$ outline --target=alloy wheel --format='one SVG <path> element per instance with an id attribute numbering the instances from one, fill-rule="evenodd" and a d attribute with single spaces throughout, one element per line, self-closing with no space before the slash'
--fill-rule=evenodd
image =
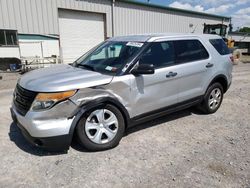
<path id="1" fill-rule="evenodd" d="M 218 88 L 214 88 L 210 94 L 209 96 L 208 105 L 211 110 L 214 110 L 215 109 L 220 105 L 222 94 L 221 90 Z"/>

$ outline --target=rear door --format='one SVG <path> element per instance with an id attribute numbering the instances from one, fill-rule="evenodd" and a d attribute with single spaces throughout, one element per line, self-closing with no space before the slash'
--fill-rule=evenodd
<path id="1" fill-rule="evenodd" d="M 136 116 L 147 112 L 151 112 L 177 103 L 178 91 L 178 82 L 176 78 L 176 66 L 174 66 L 174 46 L 172 41 L 168 42 L 153 42 L 149 48 L 145 52 L 141 57 L 138 62 L 141 64 L 153 64 L 155 67 L 155 73 L 151 75 L 142 75 L 132 78 L 132 94 L 131 98 L 133 102 L 131 108 L 132 116 Z"/>
<path id="2" fill-rule="evenodd" d="M 220 74 L 223 74 L 227 76 L 228 84 L 230 84 L 232 80 L 232 72 L 233 64 L 232 66 L 233 56 L 231 52 L 222 38 L 213 38 L 215 39 L 210 39 L 209 42 L 213 47 L 213 50 L 216 51 L 214 55 L 215 57 L 217 53 L 217 60 L 218 62 L 216 68 L 219 73 L 220 71 Z"/>
<path id="3" fill-rule="evenodd" d="M 209 55 L 209 54 L 201 40 L 195 38 L 189 39 L 191 38 L 187 39 L 181 39 L 173 41 L 174 42 L 175 54 L 176 71 L 178 74 L 177 78 L 178 82 L 177 84 L 178 88 L 178 102 L 182 102 L 200 96 L 204 94 L 204 85 L 206 84 L 207 80 L 213 72 L 214 66 Z"/>

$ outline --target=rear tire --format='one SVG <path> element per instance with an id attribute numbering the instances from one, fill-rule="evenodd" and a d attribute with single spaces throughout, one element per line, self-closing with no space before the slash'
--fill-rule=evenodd
<path id="1" fill-rule="evenodd" d="M 87 149 L 91 151 L 98 151 L 105 150 L 113 148 L 118 145 L 124 133 L 125 129 L 125 125 L 123 116 L 121 112 L 117 108 L 109 104 L 102 107 L 95 108 L 91 110 L 84 114 L 77 124 L 76 131 L 78 138 L 80 144 Z"/>
<path id="2" fill-rule="evenodd" d="M 223 93 L 224 93 L 222 85 L 220 83 L 216 82 L 216 83 L 211 84 L 208 88 L 205 95 L 203 100 L 200 106 L 199 107 L 200 110 L 206 114 L 211 114 L 216 112 L 219 108 L 223 100 Z"/>

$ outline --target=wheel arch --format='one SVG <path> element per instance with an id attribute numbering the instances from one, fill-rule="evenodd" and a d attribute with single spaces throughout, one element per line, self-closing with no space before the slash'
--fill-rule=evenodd
<path id="1" fill-rule="evenodd" d="M 122 114 L 124 118 L 125 123 L 125 127 L 127 128 L 130 121 L 130 117 L 128 112 L 126 109 L 118 100 L 111 97 L 102 97 L 88 102 L 79 107 L 71 126 L 70 129 L 69 133 L 71 141 L 72 141 L 74 135 L 75 129 L 78 123 L 82 116 L 83 115 L 87 112 L 95 108 L 101 107 L 108 104 L 115 106 Z"/>
<path id="2" fill-rule="evenodd" d="M 213 78 L 208 87 L 214 83 L 218 82 L 219 83 L 221 84 L 223 88 L 223 92 L 225 93 L 228 89 L 228 84 L 227 77 L 225 75 L 219 74 L 221 75 L 217 75 L 217 76 Z"/>

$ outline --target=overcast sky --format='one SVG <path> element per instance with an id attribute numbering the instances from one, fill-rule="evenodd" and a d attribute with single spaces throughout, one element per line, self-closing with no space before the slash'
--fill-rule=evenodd
<path id="1" fill-rule="evenodd" d="M 238 28 L 236 27 L 241 27 L 246 26 L 250 27 L 250 0 L 151 0 L 149 1 L 153 4 L 157 4 L 178 8 L 189 10 L 204 12 L 212 14 L 222 15 L 225 16 L 232 17 L 232 21 L 234 29 L 234 30 Z M 147 2 L 147 0 L 139 0 L 137 1 Z"/>

